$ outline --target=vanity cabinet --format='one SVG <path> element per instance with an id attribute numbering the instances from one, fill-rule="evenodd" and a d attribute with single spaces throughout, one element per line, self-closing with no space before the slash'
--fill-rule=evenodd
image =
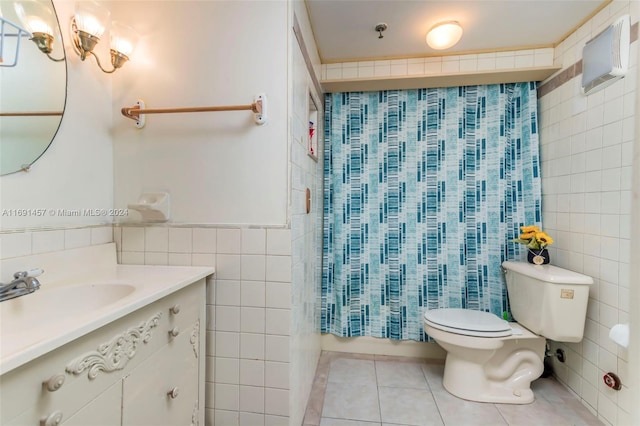
<path id="1" fill-rule="evenodd" d="M 66 344 L 0 377 L 0 425 L 67 426 L 112 425 L 204 425 L 204 375 L 205 280 L 201 279 L 194 283 Z"/>

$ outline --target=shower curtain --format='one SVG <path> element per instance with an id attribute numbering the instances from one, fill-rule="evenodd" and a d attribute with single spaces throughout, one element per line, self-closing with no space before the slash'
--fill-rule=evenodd
<path id="1" fill-rule="evenodd" d="M 541 207 L 536 82 L 484 86 L 328 94 L 325 101 L 324 218 L 321 331 L 342 336 L 369 336 L 405 340 L 427 340 L 422 324 L 425 309 L 456 307 L 490 312 L 502 316 L 509 308 L 499 263 L 506 259 L 520 259 L 520 245 L 510 241 L 518 236 L 520 225 L 540 224 Z"/>

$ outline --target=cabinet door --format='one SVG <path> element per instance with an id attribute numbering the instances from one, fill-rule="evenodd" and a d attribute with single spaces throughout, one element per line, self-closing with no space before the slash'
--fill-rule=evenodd
<path id="1" fill-rule="evenodd" d="M 199 353 L 200 324 L 197 322 L 187 329 L 179 331 L 178 336 L 171 338 L 168 344 L 162 349 L 147 359 L 145 363 L 136 368 L 131 374 L 124 379 L 123 390 L 123 404 L 122 425 L 140 426 L 145 425 L 153 426 L 168 425 L 174 426 L 197 424 L 199 406 L 198 395 L 199 387 L 198 376 L 199 356 L 205 356 Z"/>
<path id="2" fill-rule="evenodd" d="M 102 394 L 88 404 L 63 423 L 64 426 L 119 426 L 121 423 L 122 381 L 119 381 Z"/>

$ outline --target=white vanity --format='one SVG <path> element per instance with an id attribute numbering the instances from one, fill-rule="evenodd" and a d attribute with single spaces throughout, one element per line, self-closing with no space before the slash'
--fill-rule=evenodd
<path id="1" fill-rule="evenodd" d="M 0 425 L 11 425 L 180 425 L 204 425 L 205 328 L 206 278 L 214 273 L 213 268 L 116 265 L 114 244 L 108 244 L 80 249 L 6 260 L 1 262 L 3 283 L 7 275 L 26 267 L 41 267 L 45 272 L 40 278 L 41 288 L 33 293 L 0 303 Z"/>

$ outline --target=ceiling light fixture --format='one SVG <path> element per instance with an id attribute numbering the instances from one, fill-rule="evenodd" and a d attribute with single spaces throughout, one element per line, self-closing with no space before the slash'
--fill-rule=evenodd
<path id="1" fill-rule="evenodd" d="M 71 23 L 71 30 L 74 48 L 83 62 L 88 55 L 93 55 L 99 68 L 106 73 L 112 73 L 126 63 L 135 47 L 138 37 L 134 29 L 117 22 L 112 22 L 110 31 L 111 47 L 110 51 L 113 70 L 107 70 L 102 66 L 98 57 L 94 54 L 93 50 L 103 34 L 111 13 L 104 7 L 93 1 L 79 1 L 76 6 L 76 11 Z"/>
<path id="2" fill-rule="evenodd" d="M 448 21 L 437 24 L 426 34 L 426 42 L 432 49 L 439 50 L 447 49 L 458 43 L 461 38 L 463 33 L 463 29 L 457 21 Z"/>

